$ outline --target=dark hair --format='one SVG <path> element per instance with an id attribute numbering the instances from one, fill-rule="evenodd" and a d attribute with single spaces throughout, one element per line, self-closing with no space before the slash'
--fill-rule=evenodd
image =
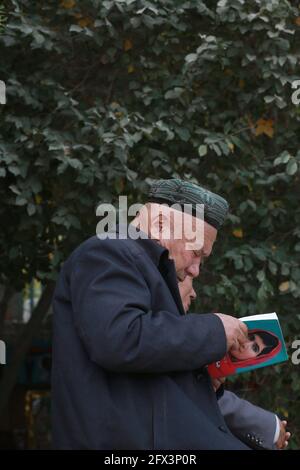
<path id="1" fill-rule="evenodd" d="M 279 341 L 279 339 L 277 337 L 270 333 L 266 331 L 257 331 L 259 332 L 255 332 L 254 334 L 260 337 L 263 341 L 266 346 L 258 355 L 259 356 L 266 354 L 270 352 L 278 345 Z"/>

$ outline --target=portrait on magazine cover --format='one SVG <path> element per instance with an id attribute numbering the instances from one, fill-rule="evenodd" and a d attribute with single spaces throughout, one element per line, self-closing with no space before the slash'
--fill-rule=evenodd
<path id="1" fill-rule="evenodd" d="M 246 368 L 249 370 L 273 363 L 280 362 L 277 358 L 282 349 L 282 341 L 276 334 L 270 331 L 257 329 L 248 330 L 248 341 L 242 345 L 239 344 L 231 348 L 222 360 L 214 363 L 208 366 L 208 370 L 211 376 L 216 378 L 230 375 L 241 372 Z"/>

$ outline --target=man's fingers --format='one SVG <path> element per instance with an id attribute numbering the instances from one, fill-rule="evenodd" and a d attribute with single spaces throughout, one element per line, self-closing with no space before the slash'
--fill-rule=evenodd
<path id="1" fill-rule="evenodd" d="M 242 333 L 248 340 L 248 328 L 245 323 L 241 322 L 240 323 L 240 328 L 242 332 Z"/>
<path id="2" fill-rule="evenodd" d="M 219 378 L 217 379 L 213 379 L 213 387 L 216 389 L 214 390 L 218 390 L 219 387 L 225 382 L 225 378 Z"/>
<path id="3" fill-rule="evenodd" d="M 224 327 L 227 341 L 227 350 L 234 348 L 239 348 L 239 345 L 243 345 L 248 339 L 248 329 L 246 325 L 241 321 L 232 316 L 220 313 L 216 313 L 222 322 Z"/>
<path id="4" fill-rule="evenodd" d="M 247 342 L 248 340 L 249 342 L 247 334 L 245 334 L 243 329 L 240 329 L 239 334 L 237 338 L 237 340 L 239 344 L 243 344 Z M 248 331 L 247 329 L 246 331 Z"/>
<path id="5" fill-rule="evenodd" d="M 237 339 L 237 348 L 240 344 L 241 345 L 245 344 L 248 340 L 247 337 L 241 334 L 240 334 Z"/>

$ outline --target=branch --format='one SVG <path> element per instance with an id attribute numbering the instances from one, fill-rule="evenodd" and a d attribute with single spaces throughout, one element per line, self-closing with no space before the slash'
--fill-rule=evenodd
<path id="1" fill-rule="evenodd" d="M 16 383 L 20 366 L 21 366 L 32 343 L 33 338 L 39 330 L 48 311 L 51 304 L 52 298 L 54 292 L 55 284 L 52 280 L 46 286 L 38 303 L 33 312 L 29 322 L 25 325 L 16 342 L 16 347 L 14 351 L 14 354 L 9 364 L 3 366 L 3 373 L 0 385 L 0 418 L 6 408 L 9 400 L 10 395 Z"/>

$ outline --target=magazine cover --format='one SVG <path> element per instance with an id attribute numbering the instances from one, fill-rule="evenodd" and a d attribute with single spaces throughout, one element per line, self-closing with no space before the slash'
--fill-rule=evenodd
<path id="1" fill-rule="evenodd" d="M 208 371 L 212 378 L 217 378 L 249 371 L 259 368 L 276 364 L 288 360 L 288 357 L 284 340 L 277 314 L 273 313 L 262 314 L 240 318 L 247 326 L 248 328 L 248 342 L 235 348 L 231 348 L 223 359 L 208 366 Z"/>

